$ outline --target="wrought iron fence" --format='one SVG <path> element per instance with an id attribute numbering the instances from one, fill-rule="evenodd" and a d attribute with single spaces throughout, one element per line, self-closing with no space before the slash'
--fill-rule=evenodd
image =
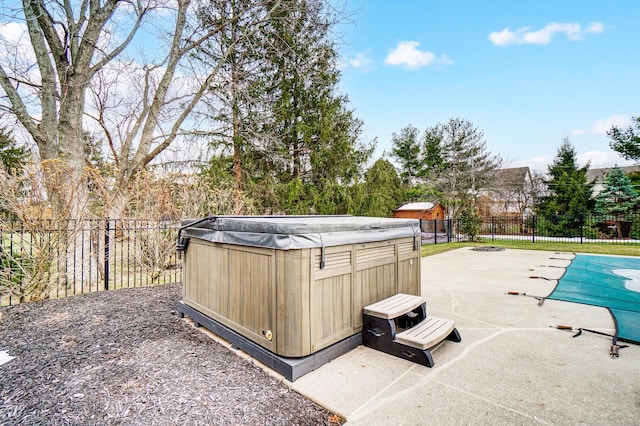
<path id="1" fill-rule="evenodd" d="M 28 301 L 62 297 L 112 289 L 178 282 L 182 282 L 182 265 L 176 250 L 176 238 L 180 223 L 143 220 L 115 219 L 89 220 L 46 220 L 20 221 L 0 219 L 0 307 Z M 534 242 L 553 241 L 580 243 L 595 243 L 640 244 L 640 214 L 622 216 L 546 217 L 537 216 L 515 217 L 486 217 L 477 235 L 486 241 L 517 240 Z M 461 232 L 458 221 L 447 220 L 420 220 L 422 245 L 466 241 L 470 237 Z"/>
<path id="2" fill-rule="evenodd" d="M 0 306 L 10 305 L 27 301 L 55 298 L 112 289 L 178 282 L 182 280 L 181 262 L 176 253 L 176 240 L 179 223 L 144 220 L 114 219 L 96 220 L 34 220 L 30 221 L 0 220 Z"/>
<path id="3" fill-rule="evenodd" d="M 640 213 L 621 216 L 613 216 L 591 215 L 578 216 L 560 215 L 547 217 L 534 215 L 521 217 L 510 216 L 502 217 L 491 216 L 484 219 L 479 236 L 492 241 L 501 240 L 518 240 L 534 242 L 551 241 L 579 243 L 624 244 L 640 244 Z"/>
<path id="4" fill-rule="evenodd" d="M 457 223 L 451 219 L 432 219 L 434 220 L 420 219 L 421 239 L 422 244 L 435 244 L 456 241 L 460 241 L 461 237 L 456 231 L 457 227 L 453 226 Z"/>

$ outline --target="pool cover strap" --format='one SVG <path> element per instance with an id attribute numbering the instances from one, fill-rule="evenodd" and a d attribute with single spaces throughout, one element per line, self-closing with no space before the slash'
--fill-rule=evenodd
<path id="1" fill-rule="evenodd" d="M 629 345 L 617 345 L 617 334 L 613 335 L 599 331 L 585 328 L 575 328 L 571 326 L 562 325 L 558 325 L 554 327 L 560 330 L 578 331 L 571 337 L 574 338 L 581 336 L 583 331 L 612 338 L 612 342 L 610 352 L 610 358 L 619 358 L 619 349 L 627 348 Z"/>
<path id="2" fill-rule="evenodd" d="M 608 308 L 615 324 L 615 338 L 634 343 L 640 343 L 640 293 L 638 285 L 640 274 L 640 258 L 636 257 L 586 255 L 578 254 L 573 260 L 547 299 L 566 301 Z"/>

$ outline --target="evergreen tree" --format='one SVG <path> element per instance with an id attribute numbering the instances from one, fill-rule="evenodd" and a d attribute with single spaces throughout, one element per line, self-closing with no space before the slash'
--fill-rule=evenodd
<path id="1" fill-rule="evenodd" d="M 255 203 L 258 211 L 265 213 L 312 214 L 317 213 L 345 213 L 354 208 L 349 186 L 359 178 L 361 168 L 372 152 L 372 147 L 359 142 L 362 125 L 350 109 L 347 97 L 338 93 L 337 87 L 340 76 L 338 56 L 331 34 L 335 18 L 324 0 L 294 0 L 254 2 L 247 0 L 210 1 L 202 17 L 211 27 L 219 28 L 218 37 L 206 45 L 204 59 L 220 64 L 220 78 L 211 85 L 211 119 L 219 123 L 219 130 L 212 138 L 213 156 L 204 172 L 212 182 L 227 182 L 232 175 L 235 188 L 243 190 Z"/>
<path id="2" fill-rule="evenodd" d="M 361 199 L 361 205 L 356 213 L 360 215 L 376 217 L 388 217 L 392 215 L 392 211 L 404 200 L 404 192 L 401 179 L 398 174 L 394 166 L 388 160 L 381 158 L 376 161 L 366 172 L 364 182 L 361 186 L 362 190 Z"/>
<path id="3" fill-rule="evenodd" d="M 594 211 L 598 214 L 620 216 L 625 215 L 637 207 L 639 200 L 639 193 L 632 187 L 630 178 L 619 168 L 615 167 L 605 178 L 603 190 L 595 197 L 595 207 Z"/>
<path id="4" fill-rule="evenodd" d="M 198 48 L 198 59 L 209 66 L 217 65 L 219 77 L 209 85 L 209 95 L 206 99 L 209 110 L 210 120 L 218 124 L 217 131 L 210 135 L 210 145 L 214 152 L 207 173 L 214 181 L 228 181 L 226 174 L 231 174 L 235 189 L 242 189 L 246 182 L 246 174 L 250 173 L 253 147 L 259 127 L 264 121 L 265 89 L 264 69 L 268 63 L 265 54 L 268 44 L 265 25 L 268 9 L 256 7 L 251 0 L 211 0 L 205 4 L 199 12 L 200 19 L 207 27 L 217 29 L 216 36 L 208 40 Z M 220 163 L 226 156 L 233 163 L 230 169 L 219 167 Z"/>
<path id="5" fill-rule="evenodd" d="M 16 142 L 12 139 L 10 134 L 4 129 L 0 128 L 0 160 L 5 170 L 11 173 L 20 174 L 29 156 L 29 152 L 26 148 L 16 145 Z"/>
<path id="6" fill-rule="evenodd" d="M 271 60 L 268 84 L 269 120 L 262 130 L 269 173 L 273 174 L 277 183 L 276 192 L 284 202 L 268 208 L 287 213 L 303 213 L 338 214 L 347 212 L 353 207 L 348 188 L 359 176 L 361 168 L 371 154 L 373 147 L 359 142 L 362 124 L 348 107 L 348 98 L 338 93 L 338 85 L 340 76 L 338 54 L 330 33 L 334 23 L 321 0 L 284 0 L 273 10 L 269 38 L 273 41 L 268 56 Z"/>
<path id="7" fill-rule="evenodd" d="M 590 209 L 593 184 L 586 181 L 589 164 L 578 168 L 576 151 L 568 138 L 565 138 L 559 148 L 554 162 L 548 168 L 549 179 L 545 181 L 547 188 L 547 195 L 543 197 L 537 209 L 538 213 L 546 217 L 548 227 L 547 232 L 554 236 L 575 236 L 580 235 L 580 229 Z"/>
<path id="8" fill-rule="evenodd" d="M 401 129 L 400 134 L 392 133 L 392 148 L 391 155 L 398 161 L 400 168 L 400 174 L 402 181 L 406 188 L 411 188 L 417 183 L 417 179 L 422 173 L 421 149 L 419 139 L 419 130 L 411 125 Z"/>
<path id="9" fill-rule="evenodd" d="M 424 131 L 422 153 L 423 162 L 422 163 L 422 179 L 429 180 L 435 178 L 443 169 L 445 162 L 445 153 L 443 129 L 443 125 L 439 124 Z"/>
<path id="10" fill-rule="evenodd" d="M 28 159 L 29 153 L 27 149 L 23 147 L 17 146 L 15 142 L 10 135 L 5 129 L 0 128 L 0 173 L 12 175 L 20 175 Z M 4 194 L 0 192 L 0 214 L 5 215 L 10 214 L 10 212 L 4 208 L 5 202 Z M 7 190 L 7 188 L 3 188 L 3 192 Z M 1 246 L 0 248 L 0 255 L 1 253 Z"/>

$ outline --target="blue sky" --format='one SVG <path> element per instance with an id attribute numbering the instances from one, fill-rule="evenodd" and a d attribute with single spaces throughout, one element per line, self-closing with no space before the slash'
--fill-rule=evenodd
<path id="1" fill-rule="evenodd" d="M 564 137 L 569 137 L 582 162 L 591 161 L 591 168 L 630 164 L 611 150 L 606 132 L 612 124 L 627 127 L 632 116 L 640 116 L 640 1 L 545 0 L 529 1 L 503 0 L 465 1 L 347 0 L 352 22 L 341 25 L 343 73 L 340 89 L 348 95 L 356 114 L 365 124 L 364 140 L 378 139 L 376 158 L 391 148 L 391 136 L 410 124 L 421 130 L 454 117 L 466 118 L 483 131 L 488 149 L 504 158 L 510 166 L 526 165 L 544 172 L 553 159 Z"/>

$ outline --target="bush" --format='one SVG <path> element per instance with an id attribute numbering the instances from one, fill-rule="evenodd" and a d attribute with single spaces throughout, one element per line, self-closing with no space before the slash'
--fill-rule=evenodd
<path id="1" fill-rule="evenodd" d="M 29 259 L 22 259 L 18 253 L 6 253 L 2 247 L 0 247 L 0 298 L 6 297 L 17 296 L 19 297 L 21 302 L 23 301 L 25 296 L 22 290 L 22 285 L 25 278 L 25 263 Z"/>
<path id="2" fill-rule="evenodd" d="M 474 241 L 480 232 L 483 224 L 483 220 L 475 206 L 464 207 L 460 212 L 459 221 L 459 231 L 467 236 L 469 241 Z"/>

